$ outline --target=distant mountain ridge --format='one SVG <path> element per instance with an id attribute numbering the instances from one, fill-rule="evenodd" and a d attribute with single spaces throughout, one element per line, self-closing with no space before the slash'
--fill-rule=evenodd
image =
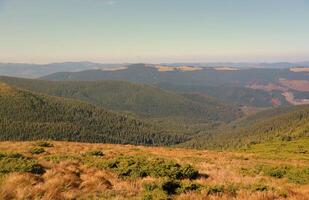
<path id="1" fill-rule="evenodd" d="M 172 91 L 183 92 L 193 91 L 205 94 L 209 96 L 213 96 L 223 101 L 247 106 L 266 107 L 291 104 L 286 99 L 282 91 L 278 90 L 266 91 L 262 89 L 254 88 L 252 86 L 260 86 L 262 88 L 270 84 L 276 85 L 278 89 L 283 80 L 308 80 L 308 74 L 303 72 L 296 72 L 289 69 L 271 69 L 251 68 L 231 70 L 229 67 L 213 68 L 199 68 L 195 70 L 192 69 L 188 70 L 189 66 L 183 67 L 184 71 L 179 68 L 170 68 L 162 66 L 158 70 L 157 66 L 141 64 L 128 65 L 126 69 L 113 71 L 91 70 L 76 72 L 61 72 L 42 77 L 43 80 L 67 80 L 82 81 L 105 80 L 123 80 L 138 83 L 147 84 Z"/>
<path id="2" fill-rule="evenodd" d="M 180 63 L 161 63 L 164 65 L 178 66 L 183 65 L 187 65 L 200 67 L 201 66 L 210 67 L 223 66 L 227 66 L 241 68 L 278 68 L 276 69 L 283 68 L 289 68 L 297 66 L 309 67 L 309 61 L 303 61 L 301 62 L 210 62 L 192 63 L 188 62 Z"/>
<path id="3" fill-rule="evenodd" d="M 290 71 L 289 69 L 269 69 L 255 68 L 235 70 L 216 70 L 216 68 L 201 68 L 195 71 L 185 71 L 179 70 L 165 71 L 161 71 L 156 68 L 155 65 L 138 64 L 127 65 L 125 69 L 112 71 L 94 70 L 88 70 L 76 72 L 60 72 L 41 77 L 41 79 L 48 80 L 84 80 L 82 81 L 104 80 L 108 79 L 113 80 L 126 80 L 138 83 L 154 84 L 165 83 L 182 84 L 186 83 L 189 85 L 218 85 L 229 84 L 232 86 L 245 86 L 251 83 L 257 82 L 260 83 L 266 83 L 276 81 L 280 78 L 293 79 L 304 79 L 308 78 L 308 74 Z"/>
<path id="4" fill-rule="evenodd" d="M 59 72 L 75 72 L 80 71 L 97 69 L 118 67 L 130 65 L 125 63 L 98 63 L 85 61 L 83 62 L 67 62 L 59 63 L 41 64 L 19 63 L 0 63 L 0 75 L 4 76 L 8 76 L 30 78 L 36 78 Z M 309 61 L 302 62 L 297 62 L 293 63 L 287 62 L 261 63 L 244 63 L 222 62 L 216 62 L 210 63 L 204 62 L 198 63 L 162 63 L 159 65 L 176 66 L 184 66 L 207 67 L 217 67 L 224 66 L 228 67 L 245 68 L 289 68 L 297 66 L 309 67 Z"/>
<path id="5" fill-rule="evenodd" d="M 73 72 L 86 70 L 110 67 L 114 67 L 121 66 L 121 64 L 102 64 L 90 62 L 65 62 L 63 63 L 39 64 L 14 63 L 0 63 L 0 75 L 3 76 L 12 76 L 17 77 L 32 78 L 36 78 L 58 72 Z"/>

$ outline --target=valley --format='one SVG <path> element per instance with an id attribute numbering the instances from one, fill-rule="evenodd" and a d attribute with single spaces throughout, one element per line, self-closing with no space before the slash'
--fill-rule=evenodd
<path id="1" fill-rule="evenodd" d="M 0 200 L 309 200 L 309 0 L 282 1 L 278 0 L 257 0 L 253 1 L 235 0 L 151 0 L 0 0 Z"/>
<path id="2" fill-rule="evenodd" d="M 64 140 L 82 142 L 98 142 L 158 146 L 163 145 L 196 148 L 219 149 L 232 149 L 245 147 L 249 145 L 280 140 L 288 136 L 292 140 L 308 137 L 308 115 L 307 94 L 304 90 L 307 75 L 304 71 L 285 69 L 248 69 L 230 70 L 227 66 L 218 70 L 183 65 L 179 66 L 162 66 L 146 64 L 134 64 L 112 70 L 91 70 L 75 72 L 61 72 L 37 79 L 30 79 L 1 76 L 2 89 L 0 102 L 5 109 L 1 110 L 2 140 L 36 140 L 41 139 Z M 288 78 L 293 80 L 294 87 L 282 84 L 283 79 L 286 83 Z M 19 112 L 23 112 L 22 117 L 15 114 Z M 301 88 L 294 88 L 302 83 Z M 247 86 L 254 82 L 251 88 Z"/>

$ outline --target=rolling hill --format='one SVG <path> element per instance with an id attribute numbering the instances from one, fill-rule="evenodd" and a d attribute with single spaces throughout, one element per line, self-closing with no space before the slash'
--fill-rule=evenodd
<path id="1" fill-rule="evenodd" d="M 185 141 L 185 136 L 179 136 L 163 130 L 156 125 L 144 122 L 125 115 L 118 114 L 96 106 L 75 100 L 58 97 L 53 97 L 32 92 L 15 88 L 3 82 L 0 85 L 0 140 L 29 140 L 46 139 L 89 142 L 125 143 L 149 145 L 169 145 Z"/>
<path id="2" fill-rule="evenodd" d="M 1 77 L 2 84 L 1 88 L 1 121 L 3 133 L 2 140 L 11 139 L 32 139 L 49 138 L 57 140 L 66 140 L 94 142 L 126 143 L 152 145 L 170 145 L 177 144 L 184 147 L 222 149 L 243 147 L 247 145 L 283 139 L 292 139 L 308 137 L 309 105 L 282 107 L 263 111 L 241 118 L 241 113 L 236 107 L 220 103 L 215 99 L 198 93 L 173 93 L 148 86 L 119 81 L 51 81 Z M 139 121 L 135 116 L 145 119 Z M 113 111 L 122 112 L 122 114 L 118 114 Z M 188 121 L 193 123 L 188 125 Z M 55 97 L 49 95 L 60 96 Z"/>
<path id="3" fill-rule="evenodd" d="M 180 145 L 183 146 L 197 148 L 206 148 L 223 149 L 244 147 L 250 145 L 273 141 L 284 140 L 288 141 L 303 138 L 309 138 L 309 105 L 303 105 L 301 106 L 295 106 L 272 109 L 260 112 L 254 115 L 249 116 L 225 126 L 222 126 L 206 136 L 199 137 L 192 139 L 192 140 Z"/>
<path id="4" fill-rule="evenodd" d="M 201 85 L 206 86 L 215 86 L 228 84 L 228 85 L 238 87 L 242 86 L 243 87 L 253 83 L 266 84 L 270 82 L 276 82 L 280 79 L 294 79 L 298 80 L 307 79 L 308 75 L 304 73 L 295 72 L 288 69 L 258 68 L 231 68 L 227 66 L 221 66 L 212 68 L 210 67 L 199 67 L 184 66 L 180 67 L 160 66 L 149 64 L 131 64 L 120 70 L 106 71 L 98 69 L 99 70 L 89 70 L 74 72 L 60 72 L 41 77 L 41 79 L 50 80 L 102 80 L 106 79 L 113 80 L 126 80 L 139 83 L 153 84 L 168 83 L 180 85 L 199 86 Z"/>
<path id="5" fill-rule="evenodd" d="M 280 106 L 285 106 L 289 104 L 283 96 L 280 91 L 275 91 L 269 92 L 261 90 L 255 90 L 250 88 L 242 87 L 236 87 L 227 85 L 209 86 L 205 86 L 201 85 L 199 86 L 181 85 L 177 85 L 165 83 L 160 83 L 157 87 L 172 91 L 185 93 L 190 92 L 198 93 L 204 95 L 212 96 L 224 102 L 241 106 L 248 106 L 262 108 Z"/>
<path id="6" fill-rule="evenodd" d="M 290 104 L 281 92 L 293 90 L 282 83 L 282 79 L 286 82 L 295 81 L 303 81 L 308 79 L 308 74 L 287 69 L 238 68 L 231 68 L 227 66 L 214 68 L 182 66 L 178 67 L 170 66 L 161 66 L 141 64 L 134 64 L 120 70 L 111 71 L 95 70 L 89 70 L 77 72 L 59 72 L 40 78 L 46 80 L 72 80 L 76 81 L 111 80 L 122 80 L 151 85 L 173 91 L 187 92 L 187 90 L 191 90 L 202 93 L 209 96 L 213 96 L 223 101 L 240 105 L 260 107 L 280 106 L 285 106 Z M 274 86 L 271 90 L 264 89 L 269 85 Z"/>
<path id="7" fill-rule="evenodd" d="M 50 81 L 26 79 L 6 77 L 0 77 L 0 81 L 5 82 L 10 85 L 28 90 L 55 96 L 68 97 L 80 100 L 100 106 L 114 111 L 129 112 L 144 118 L 162 118 L 166 117 L 170 118 L 176 118 L 193 119 L 205 122 L 229 122 L 240 117 L 242 114 L 238 107 L 221 102 L 216 99 L 204 95 L 194 94 L 181 94 L 170 92 L 150 86 L 149 86 L 121 81 Z"/>
<path id="8" fill-rule="evenodd" d="M 117 64 L 107 64 L 84 61 L 82 62 L 65 62 L 61 63 L 39 64 L 17 63 L 0 63 L 0 75 L 4 76 L 8 76 L 30 78 L 36 78 L 49 75 L 53 73 L 64 72 L 76 72 L 84 70 L 105 69 L 124 66 L 128 64 L 121 63 Z M 174 66 L 186 66 L 207 67 L 226 66 L 238 68 L 275 68 L 280 69 L 289 68 L 297 66 L 309 67 L 309 62 L 287 63 L 224 63 L 165 63 L 161 65 Z"/>

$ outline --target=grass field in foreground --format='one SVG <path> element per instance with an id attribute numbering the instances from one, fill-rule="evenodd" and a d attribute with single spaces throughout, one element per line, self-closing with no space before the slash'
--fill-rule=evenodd
<path id="1" fill-rule="evenodd" d="M 185 200 L 212 199 L 302 199 L 309 199 L 309 165 L 308 138 L 296 141 L 282 142 L 276 142 L 272 144 L 259 144 L 238 152 L 221 152 L 172 148 L 146 147 L 126 145 L 94 144 L 59 142 L 0 142 L 0 199 L 181 199 Z"/>

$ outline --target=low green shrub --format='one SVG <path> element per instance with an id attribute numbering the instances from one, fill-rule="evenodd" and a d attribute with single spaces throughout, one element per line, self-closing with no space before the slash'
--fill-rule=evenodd
<path id="1" fill-rule="evenodd" d="M 5 174 L 15 172 L 27 172 L 37 174 L 43 174 L 44 172 L 44 168 L 40 165 L 38 164 L 36 160 L 29 158 L 23 156 L 23 155 L 16 153 L 0 153 L 0 174 Z"/>
<path id="2" fill-rule="evenodd" d="M 182 187 L 181 186 L 181 185 L 178 181 L 170 180 L 165 182 L 162 185 L 162 190 L 166 192 L 169 195 L 176 194 L 176 190 Z"/>
<path id="3" fill-rule="evenodd" d="M 258 171 L 260 171 L 264 173 L 266 175 L 277 178 L 282 178 L 288 173 L 286 172 L 290 169 L 286 166 L 282 166 L 274 167 L 265 165 L 261 165 L 256 167 Z"/>
<path id="4" fill-rule="evenodd" d="M 98 156 L 99 157 L 104 156 L 104 153 L 102 151 L 96 150 L 91 150 L 93 151 L 89 151 L 84 154 L 87 156 Z"/>
<path id="5" fill-rule="evenodd" d="M 298 184 L 309 184 L 309 167 L 302 169 L 292 168 L 287 172 L 286 177 L 290 182 Z"/>
<path id="6" fill-rule="evenodd" d="M 44 148 L 38 147 L 34 147 L 30 149 L 29 152 L 33 154 L 41 154 L 45 152 Z"/>
<path id="7" fill-rule="evenodd" d="M 155 200 L 159 199 L 162 200 L 166 200 L 171 199 L 169 195 L 162 189 L 162 183 L 152 182 L 150 183 L 145 183 L 143 186 L 145 191 L 144 200 Z"/>
<path id="8" fill-rule="evenodd" d="M 0 160 L 4 158 L 23 158 L 24 156 L 23 155 L 19 153 L 13 152 L 4 153 L 0 152 Z"/>
<path id="9" fill-rule="evenodd" d="M 143 159 L 139 157 L 135 157 L 131 156 L 133 157 L 120 157 L 114 160 L 109 162 L 107 166 L 108 166 L 108 168 L 113 170 L 114 171 L 120 176 L 127 177 L 131 177 L 135 178 L 140 177 L 145 177 L 150 175 L 149 172 L 149 167 L 147 162 Z"/>
<path id="10" fill-rule="evenodd" d="M 191 191 L 198 191 L 202 189 L 202 185 L 194 183 L 187 182 L 187 183 L 180 182 L 172 179 L 166 179 L 163 181 L 158 183 L 156 182 L 147 183 L 143 185 L 145 191 L 145 195 L 144 199 L 169 199 L 170 196 L 173 195 L 179 194 Z M 162 195 L 162 191 L 164 194 L 166 195 Z M 160 194 L 159 196 L 157 195 Z"/>
<path id="11" fill-rule="evenodd" d="M 250 188 L 253 192 L 257 191 L 260 192 L 264 192 L 269 190 L 269 186 L 265 185 L 267 184 L 261 183 L 257 183 L 250 185 L 249 189 Z"/>
<path id="12" fill-rule="evenodd" d="M 287 178 L 289 182 L 299 184 L 308 184 L 309 182 L 309 167 L 305 168 L 290 166 L 276 166 L 262 165 L 258 165 L 254 167 L 256 168 L 250 169 L 242 169 L 243 172 L 247 174 L 258 174 L 262 173 L 265 175 L 280 179 L 283 178 Z"/>
<path id="13" fill-rule="evenodd" d="M 151 192 L 155 190 L 156 189 L 160 188 L 157 183 L 153 182 L 149 183 L 147 183 L 143 184 L 143 187 L 146 192 Z"/>
<path id="14" fill-rule="evenodd" d="M 216 194 L 220 194 L 224 193 L 225 190 L 224 185 L 215 185 L 211 186 L 208 186 L 207 189 L 207 194 L 210 195 Z"/>
<path id="15" fill-rule="evenodd" d="M 197 171 L 194 167 L 193 169 L 193 166 L 186 164 L 188 165 L 181 166 L 181 171 L 180 178 L 196 179 L 199 175 L 198 170 Z M 208 176 L 207 174 L 206 176 Z"/>
<path id="16" fill-rule="evenodd" d="M 236 196 L 239 189 L 239 185 L 233 184 L 228 184 L 225 188 L 226 192 L 231 196 L 235 197 Z"/>
<path id="17" fill-rule="evenodd" d="M 145 193 L 143 200 L 172 200 L 172 199 L 166 192 L 161 189 L 155 189 L 154 191 L 147 193 Z"/>
<path id="18" fill-rule="evenodd" d="M 51 147 L 55 146 L 51 143 L 46 141 L 39 141 L 35 143 L 35 146 L 42 147 Z"/>
<path id="19" fill-rule="evenodd" d="M 182 183 L 180 188 L 177 189 L 177 193 L 179 193 L 179 194 L 191 191 L 198 191 L 202 189 L 202 185 L 201 184 L 193 183 Z"/>
<path id="20" fill-rule="evenodd" d="M 176 163 L 162 159 L 157 158 L 153 159 L 149 159 L 142 157 L 124 156 L 126 157 L 120 157 L 107 163 L 107 168 L 111 169 L 121 176 L 128 177 L 144 177 L 148 176 L 159 177 L 167 177 L 173 179 L 195 179 L 198 175 L 198 171 L 190 165 L 186 165 L 182 166 Z"/>

